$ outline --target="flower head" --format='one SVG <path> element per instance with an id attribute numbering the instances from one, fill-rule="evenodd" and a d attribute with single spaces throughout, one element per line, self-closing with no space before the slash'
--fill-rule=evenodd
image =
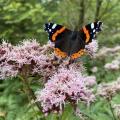
<path id="1" fill-rule="evenodd" d="M 50 73 L 51 69 L 53 68 L 50 59 L 52 59 L 42 52 L 48 47 L 41 47 L 39 43 L 37 41 L 33 40 L 34 41 L 24 41 L 20 44 L 16 46 L 14 46 L 8 43 L 4 42 L 0 45 L 0 79 L 4 79 L 8 77 L 14 77 L 24 69 L 26 65 L 29 66 L 29 74 L 33 74 Z"/>
<path id="2" fill-rule="evenodd" d="M 120 78 L 116 79 L 118 80 L 108 83 L 104 83 L 99 85 L 98 88 L 97 94 L 101 96 L 106 98 L 110 98 L 120 91 Z"/>
<path id="3" fill-rule="evenodd" d="M 92 42 L 85 46 L 86 51 L 89 55 L 94 56 L 98 49 L 98 44 L 97 40 L 92 40 Z"/>
<path id="4" fill-rule="evenodd" d="M 37 101 L 40 101 L 41 103 L 42 109 L 43 107 L 43 112 L 46 113 L 53 111 L 61 112 L 63 109 L 66 102 L 75 103 L 76 103 L 80 100 L 85 102 L 89 104 L 90 102 L 94 100 L 94 96 L 90 90 L 88 89 L 87 88 L 85 82 L 85 77 L 84 77 L 80 74 L 81 73 L 72 69 L 70 69 L 60 68 L 57 73 L 55 73 L 45 85 L 45 88 L 41 90 L 37 91 Z"/>

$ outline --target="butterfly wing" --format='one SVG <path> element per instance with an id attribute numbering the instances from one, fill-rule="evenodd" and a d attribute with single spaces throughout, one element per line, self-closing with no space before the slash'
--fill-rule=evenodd
<path id="1" fill-rule="evenodd" d="M 64 26 L 53 23 L 46 23 L 45 26 L 45 31 L 48 32 L 49 39 L 50 41 L 55 43 L 55 46 L 54 51 L 56 56 L 62 58 L 64 58 L 68 56 L 69 54 L 70 49 L 70 45 L 69 40 L 71 39 L 69 39 L 71 35 L 70 36 L 71 32 L 71 31 L 64 27 Z"/>
<path id="2" fill-rule="evenodd" d="M 85 45 L 90 44 L 88 43 L 92 42 L 92 40 L 96 37 L 96 33 L 101 31 L 101 28 L 102 22 L 98 21 L 96 22 L 95 22 L 88 24 L 82 28 L 78 33 L 76 30 L 75 34 L 77 35 L 74 35 L 72 41 L 74 41 L 71 46 L 71 59 L 76 59 L 85 54 Z"/>
<path id="3" fill-rule="evenodd" d="M 86 44 L 88 44 L 93 41 L 91 40 L 94 39 L 96 37 L 96 33 L 101 31 L 101 27 L 103 23 L 100 21 L 96 21 L 98 22 L 95 22 L 88 24 L 81 29 L 82 33 L 83 31 L 83 37 L 84 35 L 83 40 L 84 40 Z"/>
<path id="4" fill-rule="evenodd" d="M 79 31 L 74 31 L 72 38 L 71 40 L 70 38 L 71 42 L 70 40 L 71 44 L 70 56 L 72 60 L 76 59 L 82 56 L 85 52 L 84 51 L 85 45 L 85 41 L 83 39 L 84 35 L 83 37 L 83 32 L 82 31 L 78 32 Z"/>
<path id="5" fill-rule="evenodd" d="M 44 30 L 48 33 L 49 39 L 51 42 L 56 42 L 57 38 L 60 34 L 66 30 L 66 28 L 64 26 L 53 23 L 46 23 L 44 27 Z"/>

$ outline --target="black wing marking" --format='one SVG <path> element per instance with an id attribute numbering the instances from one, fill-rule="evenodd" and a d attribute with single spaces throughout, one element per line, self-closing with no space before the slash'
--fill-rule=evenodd
<path id="1" fill-rule="evenodd" d="M 48 34 L 49 39 L 51 42 L 55 42 L 56 41 L 58 36 L 63 33 L 66 29 L 64 26 L 53 23 L 46 23 L 44 27 L 44 30 L 49 33 Z"/>

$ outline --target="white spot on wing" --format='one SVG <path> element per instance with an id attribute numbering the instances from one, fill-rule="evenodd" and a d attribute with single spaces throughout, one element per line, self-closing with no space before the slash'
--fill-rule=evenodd
<path id="1" fill-rule="evenodd" d="M 98 21 L 97 23 L 99 26 L 100 21 Z"/>
<path id="2" fill-rule="evenodd" d="M 55 24 L 53 24 L 52 29 L 53 29 L 58 25 Z"/>
<path id="3" fill-rule="evenodd" d="M 95 29 L 93 29 L 93 34 L 95 31 Z"/>
<path id="4" fill-rule="evenodd" d="M 93 30 L 94 26 L 94 23 L 91 23 L 91 27 Z"/>

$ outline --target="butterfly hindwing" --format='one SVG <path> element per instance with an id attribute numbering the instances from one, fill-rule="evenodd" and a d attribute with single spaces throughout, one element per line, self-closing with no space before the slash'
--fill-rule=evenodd
<path id="1" fill-rule="evenodd" d="M 83 33 L 82 32 L 74 31 L 72 37 L 71 42 L 70 40 L 71 44 L 70 51 L 70 55 L 71 59 L 76 59 L 83 55 L 84 54 L 85 42 L 83 39 L 83 34 L 82 36 Z"/>
<path id="2" fill-rule="evenodd" d="M 57 40 L 55 42 L 55 52 L 57 55 L 58 56 L 64 58 L 70 55 L 70 51 L 71 41 L 70 43 L 71 39 L 72 35 L 71 35 L 72 33 L 73 32 L 67 29 L 65 31 L 57 36 Z"/>

